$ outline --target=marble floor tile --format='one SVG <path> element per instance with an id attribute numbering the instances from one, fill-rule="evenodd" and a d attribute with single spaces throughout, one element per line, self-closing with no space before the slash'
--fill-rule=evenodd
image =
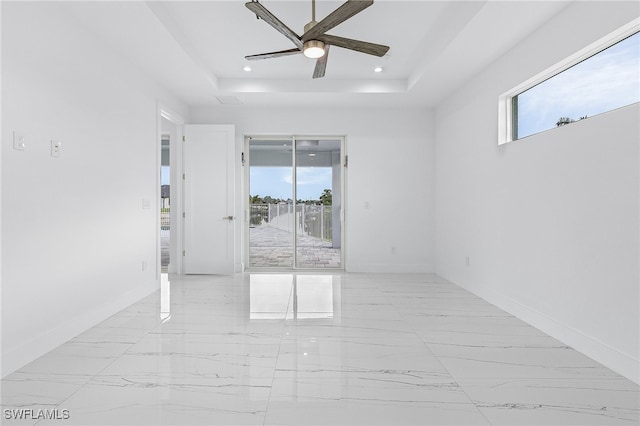
<path id="1" fill-rule="evenodd" d="M 532 345 L 528 347 L 471 347 L 446 345 L 446 350 L 441 350 L 445 345 L 430 344 L 429 347 L 436 353 L 439 360 L 452 375 L 457 378 L 549 378 L 554 379 L 597 378 L 618 377 L 614 373 L 591 359 L 566 346 L 538 346 Z"/>
<path id="2" fill-rule="evenodd" d="M 591 379 L 502 379 L 458 380 L 459 385 L 493 425 L 607 425 L 640 424 L 640 394 L 637 386 L 622 378 Z"/>
<path id="3" fill-rule="evenodd" d="M 1 404 L 3 408 L 28 408 L 32 407 L 41 408 L 54 408 L 61 403 L 82 386 L 87 383 L 90 378 L 85 375 L 76 375 L 52 372 L 50 373 L 31 373 L 19 371 L 9 375 L 2 379 L 1 388 L 2 399 Z"/>
<path id="4" fill-rule="evenodd" d="M 435 375 L 425 372 L 405 370 L 338 370 L 324 369 L 305 371 L 294 370 L 286 371 L 277 371 L 273 383 L 265 424 L 308 425 L 316 424 L 337 425 L 347 424 L 362 425 L 414 425 L 433 424 L 484 425 L 489 423 L 483 415 L 451 377 L 445 374 Z"/>
<path id="5" fill-rule="evenodd" d="M 317 275 L 312 273 L 239 274 L 232 276 L 173 276 L 162 281 L 162 289 L 118 313 L 6 377 L 1 382 L 2 425 L 332 425 L 637 425 L 639 421 L 639 386 L 487 302 L 433 274 L 355 274 L 343 273 Z M 34 418 L 37 413 L 48 415 L 67 412 L 69 419 Z"/>
<path id="6" fill-rule="evenodd" d="M 343 383 L 349 390 L 343 393 L 340 389 L 338 379 L 332 378 L 330 382 L 325 383 L 297 381 L 295 385 L 274 381 L 274 386 L 265 421 L 265 425 L 451 425 L 486 425 L 490 424 L 476 406 L 470 402 L 463 392 L 436 385 L 416 387 L 387 386 L 383 387 L 371 386 L 371 382 L 365 376 L 362 380 L 354 379 L 343 379 Z"/>
<path id="7" fill-rule="evenodd" d="M 70 419 L 63 424 L 80 425 L 194 425 L 239 424 L 258 425 L 263 423 L 272 379 L 260 379 L 252 378 L 245 382 L 236 378 L 224 379 L 202 376 L 164 376 L 156 374 L 149 376 L 144 375 L 130 376 L 105 374 L 94 378 L 61 405 L 70 412 Z M 41 424 L 60 424 L 60 421 L 50 421 Z"/>

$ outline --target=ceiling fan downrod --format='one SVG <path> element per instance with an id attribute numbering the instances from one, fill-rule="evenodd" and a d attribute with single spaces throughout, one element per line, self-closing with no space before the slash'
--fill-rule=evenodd
<path id="1" fill-rule="evenodd" d="M 304 43 L 302 51 L 305 56 L 312 59 L 316 59 L 320 58 L 325 55 L 325 43 L 319 40 L 309 40 Z M 312 0 L 312 20 L 304 26 L 304 33 L 305 33 L 315 26 L 317 23 L 315 19 L 315 0 Z"/>
<path id="2" fill-rule="evenodd" d="M 311 21 L 304 26 L 304 31 L 305 33 L 310 29 L 314 27 L 317 23 L 316 19 L 316 15 L 315 0 L 312 0 L 312 17 Z"/>

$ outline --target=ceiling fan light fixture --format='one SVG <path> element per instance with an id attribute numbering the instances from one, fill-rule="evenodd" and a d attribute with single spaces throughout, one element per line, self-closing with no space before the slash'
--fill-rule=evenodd
<path id="1" fill-rule="evenodd" d="M 258 17 L 293 43 L 296 48 L 247 56 L 244 59 L 253 60 L 281 57 L 303 53 L 305 57 L 316 59 L 316 65 L 312 76 L 315 79 L 324 77 L 329 53 L 329 47 L 335 46 L 379 57 L 384 57 L 389 50 L 389 46 L 326 34 L 331 29 L 348 20 L 373 4 L 375 0 L 348 0 L 317 23 L 316 19 L 315 6 L 316 0 L 311 0 L 311 21 L 304 26 L 304 33 L 300 36 L 269 11 L 257 0 L 250 0 L 245 3 L 246 7 Z"/>
<path id="2" fill-rule="evenodd" d="M 325 52 L 324 47 L 325 49 L 325 45 L 322 41 L 316 40 L 310 40 L 305 42 L 303 48 L 303 54 L 307 57 L 312 59 L 316 59 L 322 57 Z"/>

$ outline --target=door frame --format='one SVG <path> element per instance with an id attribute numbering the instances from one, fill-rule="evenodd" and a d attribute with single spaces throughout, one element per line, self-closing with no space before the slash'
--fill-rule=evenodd
<path id="1" fill-rule="evenodd" d="M 347 178 L 347 135 L 293 134 L 266 134 L 257 133 L 243 135 L 243 162 L 242 203 L 243 219 L 242 223 L 243 255 L 244 270 L 260 272 L 272 272 L 284 269 L 276 267 L 251 267 L 249 262 L 250 258 L 250 236 L 249 232 L 250 212 L 249 208 L 250 186 L 250 143 L 251 139 L 265 140 L 292 140 L 292 175 L 293 187 L 292 196 L 294 203 L 294 213 L 296 204 L 296 173 L 297 169 L 295 144 L 296 140 L 339 140 L 341 145 L 340 154 L 341 171 L 340 176 L 340 196 L 341 205 L 340 214 L 341 264 L 341 268 L 302 268 L 296 267 L 297 232 L 294 232 L 293 245 L 293 260 L 291 268 L 287 268 L 283 270 L 308 271 L 346 271 L 346 247 L 347 241 L 345 229 L 347 214 L 347 198 L 346 194 Z"/>
<path id="2" fill-rule="evenodd" d="M 176 140 L 170 140 L 170 185 L 172 194 L 171 199 L 171 212 L 170 216 L 171 226 L 171 238 L 170 243 L 171 263 L 175 262 L 175 269 L 171 267 L 176 274 L 182 274 L 183 268 L 182 256 L 178 255 L 183 251 L 183 226 L 182 219 L 179 213 L 183 208 L 182 187 L 179 183 L 183 172 L 183 157 L 181 140 L 183 140 L 185 120 L 182 116 L 158 101 L 157 106 L 157 134 L 156 147 L 157 151 L 156 180 L 157 199 L 156 208 L 156 278 L 160 280 L 161 268 L 160 226 L 161 204 L 161 188 L 160 171 L 162 163 L 161 153 L 162 133 L 162 120 L 164 118 L 176 126 Z"/>

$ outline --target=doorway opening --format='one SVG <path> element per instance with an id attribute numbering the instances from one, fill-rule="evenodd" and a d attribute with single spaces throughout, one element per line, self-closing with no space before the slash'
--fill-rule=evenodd
<path id="1" fill-rule="evenodd" d="M 157 213 L 156 217 L 157 243 L 157 258 L 156 262 L 157 279 L 160 280 L 161 274 L 174 273 L 182 273 L 182 257 L 177 255 L 182 251 L 182 233 L 178 213 L 183 210 L 179 185 L 179 177 L 182 173 L 182 156 L 180 146 L 177 142 L 182 140 L 184 121 L 180 116 L 158 104 L 158 150 L 156 175 L 157 179 Z"/>
<path id="2" fill-rule="evenodd" d="M 171 187 L 170 146 L 170 133 L 163 133 L 161 139 L 161 152 L 160 185 L 160 240 L 161 262 L 161 273 L 168 273 L 171 256 L 170 257 L 171 237 Z"/>
<path id="3" fill-rule="evenodd" d="M 249 202 L 245 251 L 248 268 L 267 269 L 344 269 L 343 241 L 343 192 L 344 137 L 315 137 L 247 137 L 245 151 L 248 162 L 248 170 L 246 194 Z"/>

